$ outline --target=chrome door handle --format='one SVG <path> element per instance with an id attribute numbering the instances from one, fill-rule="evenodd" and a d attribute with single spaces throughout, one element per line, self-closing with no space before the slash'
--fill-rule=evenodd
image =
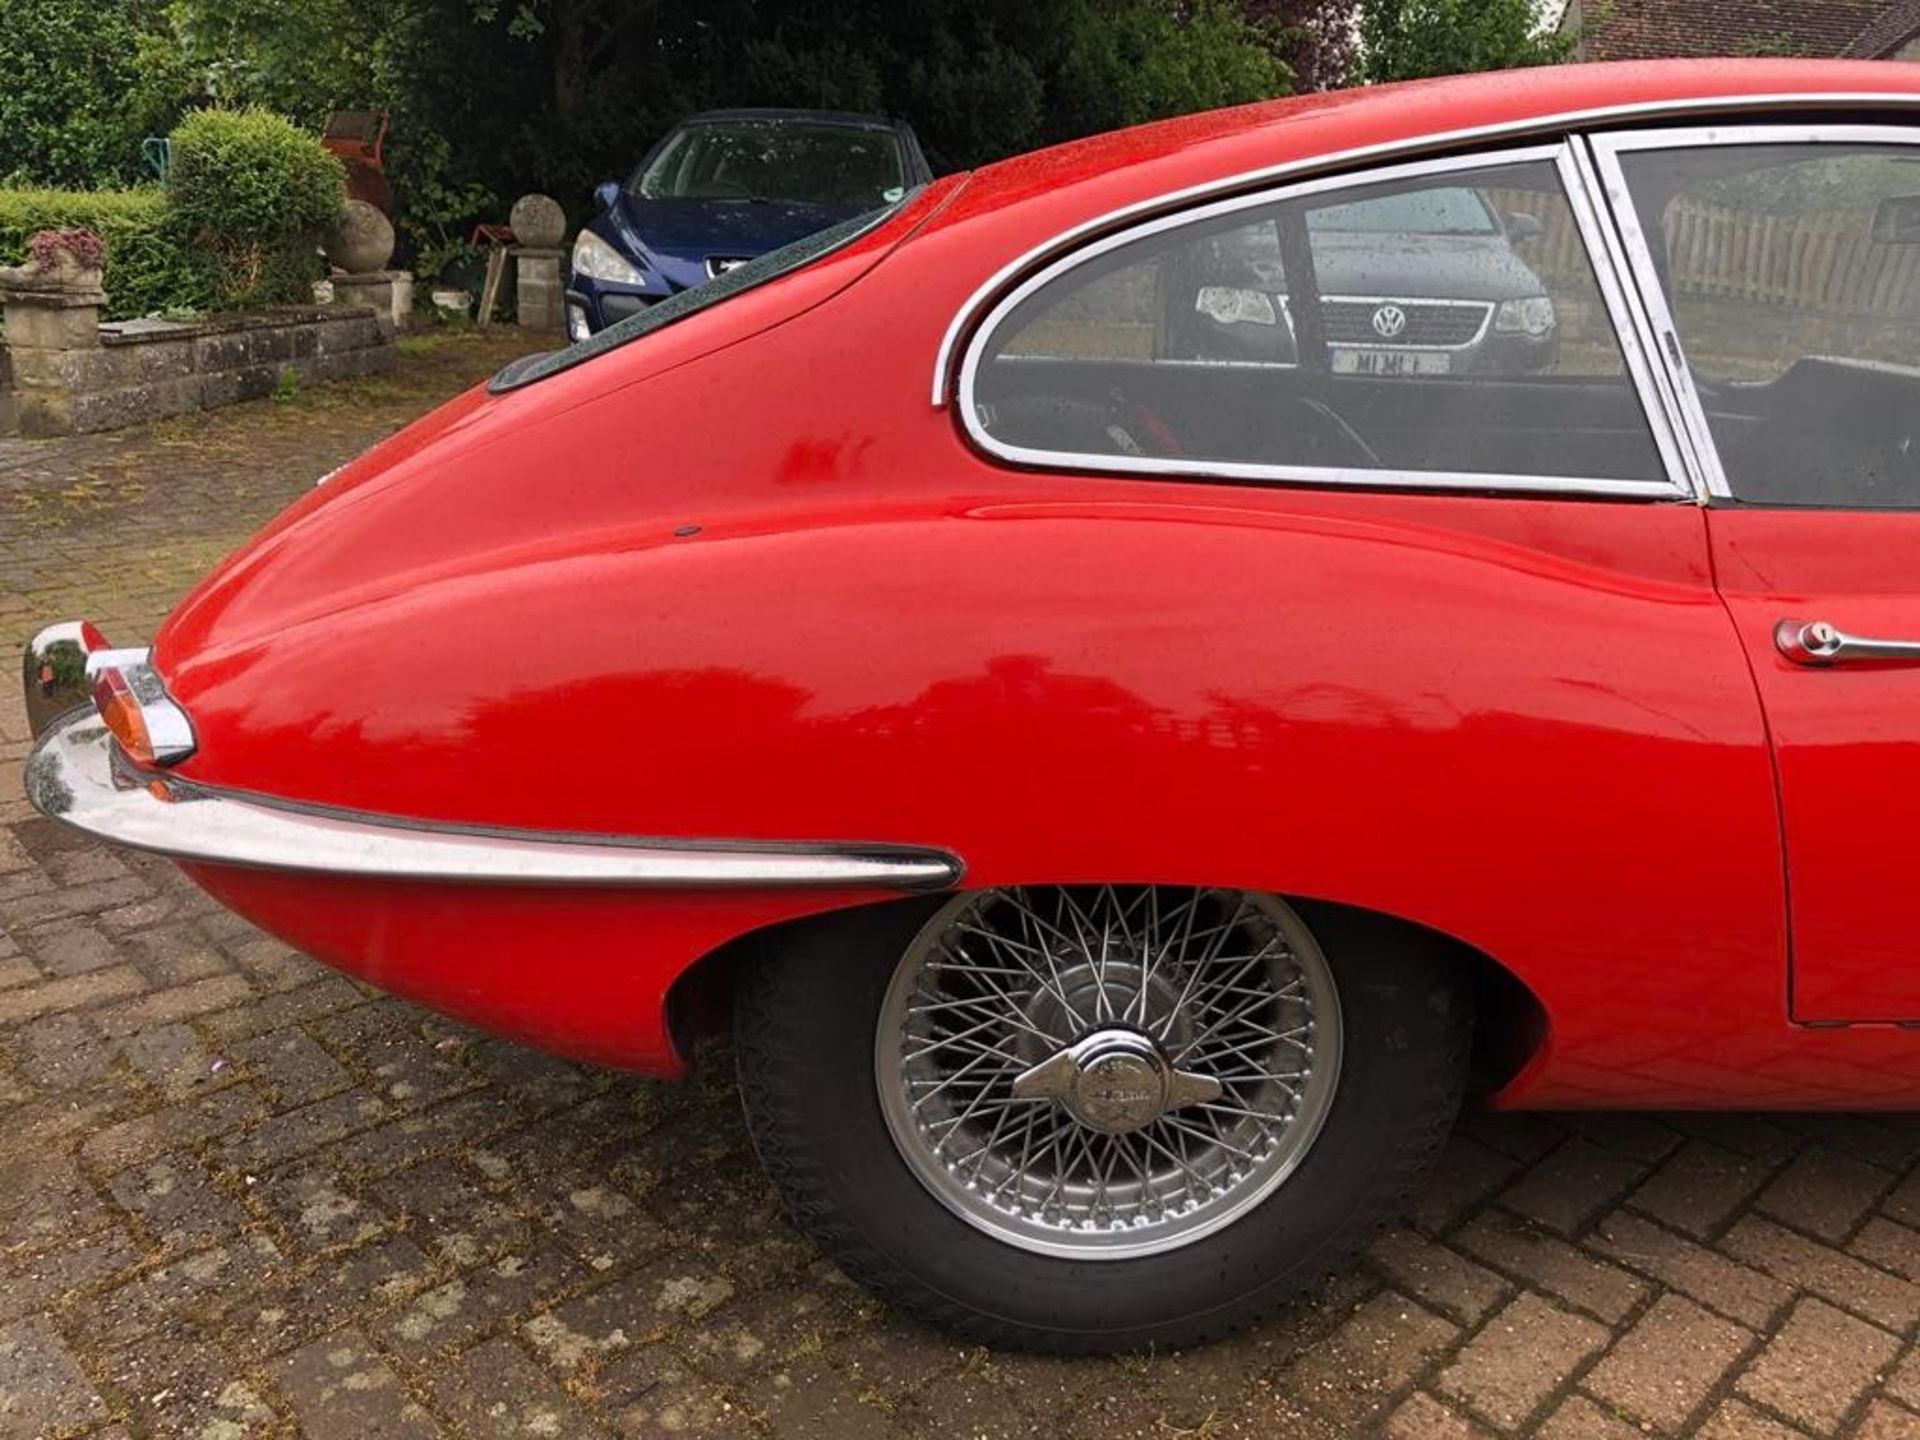
<path id="1" fill-rule="evenodd" d="M 1850 635 L 1827 622 L 1783 619 L 1774 628 L 1775 648 L 1790 662 L 1803 666 L 1822 667 L 1855 662 L 1903 661 L 1920 663 L 1920 641 L 1877 639 Z"/>

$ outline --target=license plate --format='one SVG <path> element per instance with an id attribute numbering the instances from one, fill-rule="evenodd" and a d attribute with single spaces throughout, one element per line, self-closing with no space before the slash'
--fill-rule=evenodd
<path id="1" fill-rule="evenodd" d="M 1407 375 L 1441 375 L 1450 373 L 1452 356 L 1443 352 L 1380 348 L 1352 348 L 1336 347 L 1332 352 L 1332 369 L 1334 373 L 1390 376 Z"/>

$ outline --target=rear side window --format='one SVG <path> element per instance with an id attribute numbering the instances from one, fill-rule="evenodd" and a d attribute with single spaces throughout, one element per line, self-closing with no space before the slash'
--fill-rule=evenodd
<path id="1" fill-rule="evenodd" d="M 1835 140 L 1805 143 L 1710 144 L 1626 151 L 1619 162 L 1729 488 L 1740 500 L 1782 506 L 1920 508 L 1920 452 L 1915 443 L 1920 405 L 1920 147 Z"/>
<path id="2" fill-rule="evenodd" d="M 1249 478 L 1502 485 L 1570 479 L 1640 491 L 1671 492 L 1551 150 L 1521 160 L 1434 171 L 1430 166 L 1214 205 L 1069 257 L 1018 290 L 989 317 L 961 375 L 973 435 L 1001 457 L 1028 463 Z"/>

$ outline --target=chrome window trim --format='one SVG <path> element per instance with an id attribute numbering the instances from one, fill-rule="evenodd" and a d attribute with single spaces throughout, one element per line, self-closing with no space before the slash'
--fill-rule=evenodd
<path id="1" fill-rule="evenodd" d="M 1880 124 L 1827 123 L 1815 124 L 1773 123 L 1750 124 L 1736 120 L 1724 125 L 1669 127 L 1641 131 L 1601 133 L 1585 137 L 1623 253 L 1623 273 L 1630 277 L 1635 298 L 1643 312 L 1663 385 L 1687 439 L 1703 501 L 1733 499 L 1733 493 L 1701 399 L 1690 370 L 1675 318 L 1659 280 L 1657 264 L 1626 183 L 1620 157 L 1626 153 L 1664 149 L 1695 149 L 1734 145 L 1878 144 L 1920 148 L 1920 132 L 1911 127 Z"/>
<path id="2" fill-rule="evenodd" d="M 1074 225 L 1009 261 L 972 292 L 949 323 L 936 350 L 930 402 L 937 408 L 946 406 L 951 388 L 953 360 L 960 338 L 990 299 L 1024 270 L 1106 228 L 1246 186 L 1464 144 L 1520 138 L 1574 128 L 1694 112 L 1736 113 L 1766 107 L 1848 108 L 1920 106 L 1920 92 L 1782 92 L 1601 106 L 1395 140 L 1282 162 L 1138 201 Z"/>
<path id="3" fill-rule="evenodd" d="M 130 767 L 91 708 L 80 708 L 51 723 L 28 758 L 24 775 L 28 797 L 39 812 L 102 840 L 184 861 L 338 877 L 523 886 L 642 888 L 885 888 L 937 892 L 959 883 L 963 863 L 949 852 L 923 846 L 828 842 L 772 842 L 575 835 L 438 824 L 307 806 L 201 785 Z"/>
<path id="4" fill-rule="evenodd" d="M 1610 221 L 1605 199 L 1585 145 L 1576 139 L 1564 146 L 1559 162 L 1560 172 L 1631 380 L 1640 396 L 1665 472 L 1696 503 L 1704 503 L 1707 493 L 1704 469 L 1691 442 L 1669 378 L 1658 359 L 1655 333 L 1641 308 L 1619 234 Z"/>
<path id="5" fill-rule="evenodd" d="M 1297 198 L 1414 178 L 1538 162 L 1552 163 L 1566 190 L 1568 141 L 1429 158 L 1355 172 L 1344 171 L 1232 196 L 1204 205 L 1170 212 L 1113 233 L 1057 257 L 1006 292 L 980 320 L 962 358 L 958 384 L 958 415 L 971 442 L 986 453 L 1010 463 L 1034 467 L 1189 478 L 1365 488 L 1487 491 L 1518 494 L 1582 494 L 1634 499 L 1689 500 L 1693 494 L 1659 440 L 1665 420 L 1629 363 L 1625 377 L 1638 399 L 1667 478 L 1656 480 L 1625 480 L 1586 476 L 1540 476 L 1504 473 L 1290 465 L 1038 450 L 997 440 L 980 424 L 975 389 L 984 343 L 1008 314 L 1038 290 L 1105 253 L 1164 232 Z M 1583 248 L 1597 273 L 1607 263 L 1585 226 L 1579 224 Z M 1609 304 L 1609 318 L 1619 335 L 1619 316 Z"/>

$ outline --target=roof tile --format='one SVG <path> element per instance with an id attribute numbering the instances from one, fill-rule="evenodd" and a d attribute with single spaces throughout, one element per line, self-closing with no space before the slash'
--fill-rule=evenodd
<path id="1" fill-rule="evenodd" d="M 1583 47 L 1587 59 L 1612 60 L 1721 55 L 1773 55 L 1834 56 L 1863 53 L 1851 48 L 1871 31 L 1892 20 L 1895 12 L 1912 12 L 1916 28 L 1920 28 L 1920 5 L 1905 0 L 1740 0 L 1615 0 L 1588 17 Z M 1884 53 L 1909 37 L 1901 34 L 1873 53 Z"/>

